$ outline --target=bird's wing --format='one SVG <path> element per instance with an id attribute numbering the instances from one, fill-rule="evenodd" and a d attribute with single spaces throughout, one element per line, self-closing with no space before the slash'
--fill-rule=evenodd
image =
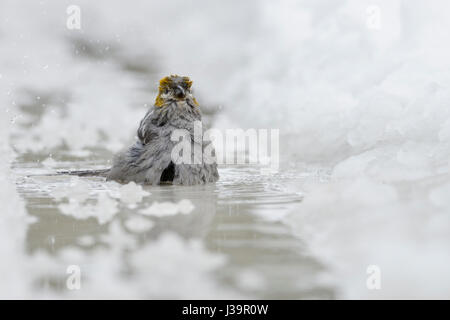
<path id="1" fill-rule="evenodd" d="M 139 127 L 137 131 L 137 135 L 142 144 L 147 144 L 153 139 L 158 136 L 157 135 L 157 126 L 151 121 L 155 118 L 155 114 L 153 110 L 150 110 L 141 121 Z"/>

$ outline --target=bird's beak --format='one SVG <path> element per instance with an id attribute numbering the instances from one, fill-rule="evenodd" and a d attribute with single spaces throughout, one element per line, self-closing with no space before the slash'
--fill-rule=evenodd
<path id="1" fill-rule="evenodd" d="M 175 96 L 179 99 L 181 99 L 185 98 L 185 90 L 180 86 L 176 86 L 175 91 Z"/>

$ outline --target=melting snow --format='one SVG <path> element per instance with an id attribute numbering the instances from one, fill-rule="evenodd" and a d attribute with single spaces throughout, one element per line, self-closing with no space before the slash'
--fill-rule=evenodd
<path id="1" fill-rule="evenodd" d="M 57 205 L 63 214 L 71 216 L 77 219 L 86 219 L 92 217 L 97 219 L 100 224 L 104 224 L 112 219 L 118 211 L 118 204 L 116 200 L 111 198 L 105 193 L 98 194 L 97 202 L 94 204 L 84 204 L 72 198 L 69 201 L 69 203 L 64 203 Z"/>
<path id="2" fill-rule="evenodd" d="M 192 212 L 195 207 L 189 199 L 183 199 L 177 203 L 167 202 L 155 202 L 149 207 L 145 209 L 140 210 L 139 212 L 144 215 L 151 216 L 155 216 L 159 217 L 170 216 L 178 214 L 188 214 Z"/>
<path id="3" fill-rule="evenodd" d="M 131 182 L 119 188 L 120 198 L 120 200 L 125 203 L 129 205 L 133 206 L 142 201 L 142 199 L 151 194 L 148 192 L 143 190 L 142 186 L 138 185 L 134 182 Z"/>

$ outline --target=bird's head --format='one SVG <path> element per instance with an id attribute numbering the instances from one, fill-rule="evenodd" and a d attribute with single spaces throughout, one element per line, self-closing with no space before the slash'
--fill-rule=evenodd
<path id="1" fill-rule="evenodd" d="M 183 77 L 176 75 L 171 75 L 161 79 L 159 83 L 159 88 L 155 103 L 156 107 L 162 107 L 173 102 L 177 102 L 182 101 L 192 102 L 195 106 L 199 106 L 196 100 L 193 96 L 191 90 L 192 82 L 189 77 L 183 76 Z"/>

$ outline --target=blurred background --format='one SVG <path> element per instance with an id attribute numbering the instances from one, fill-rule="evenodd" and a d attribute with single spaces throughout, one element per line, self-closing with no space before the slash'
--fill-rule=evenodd
<path id="1" fill-rule="evenodd" d="M 322 299 L 345 298 L 450 298 L 449 264 L 450 260 L 450 90 L 450 22 L 446 15 L 450 7 L 447 1 L 392 0 L 388 1 L 336 1 L 332 0 L 278 1 L 60 1 L 0 1 L 0 203 L 0 298 L 229 298 Z M 280 172 L 261 176 L 258 166 L 220 166 L 221 180 L 215 185 L 191 187 L 144 187 L 106 182 L 101 179 L 48 175 L 60 169 L 107 168 L 113 154 L 132 142 L 139 122 L 155 99 L 158 80 L 169 73 L 190 76 L 207 125 L 218 129 L 257 128 L 280 129 Z M 66 283 L 74 264 L 81 270 L 81 288 L 72 290 Z M 79 10 L 79 29 L 72 20 Z M 376 288 L 371 285 L 374 276 L 379 277 Z"/>

